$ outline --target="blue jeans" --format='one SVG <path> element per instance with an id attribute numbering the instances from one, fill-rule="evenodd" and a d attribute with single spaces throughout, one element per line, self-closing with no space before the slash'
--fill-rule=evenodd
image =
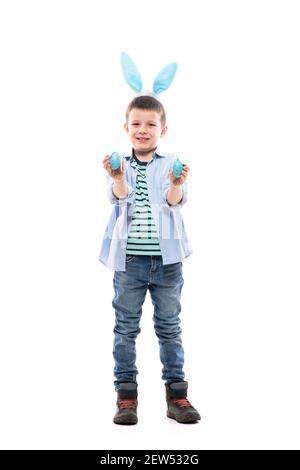
<path id="1" fill-rule="evenodd" d="M 154 309 L 153 317 L 155 332 L 159 341 L 160 360 L 163 366 L 162 373 L 162 379 L 167 383 L 184 380 L 183 366 L 184 362 L 184 352 L 181 339 L 181 332 L 179 315 L 181 310 L 180 297 L 184 281 L 182 275 L 182 261 L 173 264 L 163 265 L 161 256 L 139 255 L 126 255 L 126 272 L 120 271 L 115 271 L 113 281 L 115 295 L 112 304 L 115 310 L 115 320 L 113 354 L 115 362 L 114 372 L 115 378 L 114 384 L 116 392 L 122 382 L 136 382 L 136 376 L 138 372 L 136 365 L 136 347 L 135 343 L 137 335 L 141 331 L 139 327 L 143 305 L 148 288 L 149 289 Z"/>

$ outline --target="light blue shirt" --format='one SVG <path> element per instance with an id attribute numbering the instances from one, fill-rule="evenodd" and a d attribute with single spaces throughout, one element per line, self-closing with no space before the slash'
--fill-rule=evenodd
<path id="1" fill-rule="evenodd" d="M 170 205 L 165 197 L 170 187 L 169 173 L 177 156 L 173 154 L 162 152 L 157 153 L 157 148 L 146 168 L 146 175 L 149 199 L 153 218 L 156 225 L 163 264 L 171 264 L 181 261 L 193 252 L 185 230 L 181 209 L 187 200 L 187 183 L 182 183 L 182 199 L 177 205 Z M 135 198 L 136 166 L 133 155 L 123 156 L 125 163 L 126 180 L 128 188 L 128 194 L 126 198 L 118 199 L 114 194 L 112 189 L 114 182 L 113 178 L 107 175 L 107 192 L 109 200 L 114 206 L 103 237 L 100 253 L 98 259 L 110 269 L 118 271 L 126 271 L 126 252 L 127 240 L 134 211 Z"/>

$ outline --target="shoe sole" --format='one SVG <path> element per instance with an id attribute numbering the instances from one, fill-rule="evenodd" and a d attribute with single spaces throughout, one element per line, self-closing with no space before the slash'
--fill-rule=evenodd
<path id="1" fill-rule="evenodd" d="M 127 418 L 127 421 L 126 419 L 122 420 L 123 419 L 117 420 L 118 419 L 113 419 L 113 421 L 115 424 L 124 425 L 132 425 L 137 424 L 138 420 L 133 418 Z"/>
<path id="2" fill-rule="evenodd" d="M 120 422 L 114 421 L 115 424 L 122 425 L 133 425 L 137 424 L 137 420 L 136 422 Z"/>
<path id="3" fill-rule="evenodd" d="M 197 418 L 189 417 L 188 416 L 185 418 L 180 419 L 180 420 L 176 418 L 176 416 L 171 413 L 172 412 L 167 411 L 167 416 L 172 419 L 176 420 L 177 422 L 185 424 L 186 423 L 196 423 L 197 421 L 201 420 L 201 417 Z"/>

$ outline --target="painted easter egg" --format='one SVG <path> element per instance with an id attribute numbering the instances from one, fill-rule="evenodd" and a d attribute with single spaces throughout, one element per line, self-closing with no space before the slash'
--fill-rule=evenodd
<path id="1" fill-rule="evenodd" d="M 113 152 L 111 155 L 109 160 L 110 164 L 112 170 L 117 170 L 121 165 L 121 160 L 120 156 L 118 152 Z"/>
<path id="2" fill-rule="evenodd" d="M 180 177 L 182 173 L 183 165 L 179 159 L 177 158 L 173 165 L 173 173 L 176 178 L 178 178 Z"/>

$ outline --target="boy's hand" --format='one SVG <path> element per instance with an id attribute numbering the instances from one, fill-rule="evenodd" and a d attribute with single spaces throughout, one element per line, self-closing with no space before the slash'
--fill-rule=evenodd
<path id="1" fill-rule="evenodd" d="M 186 180 L 188 173 L 190 169 L 187 165 L 183 163 L 183 167 L 181 176 L 178 178 L 175 177 L 173 173 L 172 168 L 170 169 L 169 176 L 170 182 L 170 186 L 177 186 L 183 184 Z"/>
<path id="2" fill-rule="evenodd" d="M 125 163 L 124 159 L 121 159 L 121 167 L 116 170 L 112 170 L 109 162 L 110 156 L 111 155 L 106 155 L 103 161 L 103 166 L 109 175 L 110 176 L 114 179 L 114 181 L 120 182 L 124 180 L 125 180 Z"/>

